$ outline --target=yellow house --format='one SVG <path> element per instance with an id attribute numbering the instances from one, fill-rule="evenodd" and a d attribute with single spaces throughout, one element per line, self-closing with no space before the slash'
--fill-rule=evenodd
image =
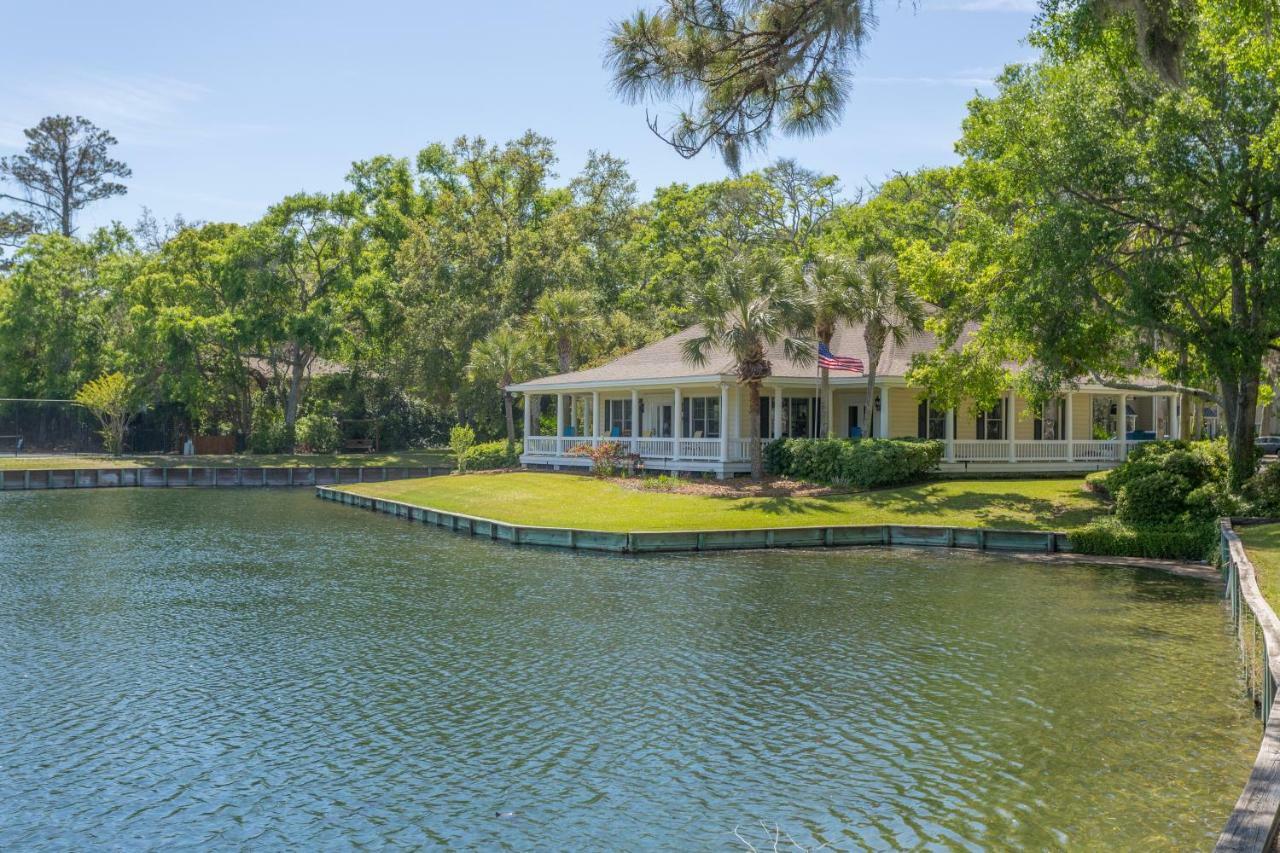
<path id="1" fill-rule="evenodd" d="M 1037 418 L 1011 389 L 992 410 L 979 412 L 968 405 L 949 410 L 933 406 L 923 391 L 906 385 L 905 375 L 915 354 L 936 349 L 934 336 L 920 332 L 899 348 L 890 343 L 881 357 L 870 406 L 866 405 L 867 377 L 833 370 L 825 399 L 818 389 L 816 366 L 797 365 L 776 346 L 769 354 L 773 374 L 763 382 L 759 416 L 760 433 L 765 442 L 785 436 L 814 436 L 826 412 L 833 412 L 835 434 L 842 437 L 919 437 L 945 442 L 944 472 L 1086 471 L 1115 465 L 1138 442 L 1181 436 L 1183 416 L 1179 395 L 1156 390 L 1156 382 L 1134 381 L 1153 389 L 1122 391 L 1085 383 L 1059 396 Z M 600 366 L 513 384 L 508 390 L 525 395 L 523 465 L 554 468 L 589 465 L 587 458 L 571 452 L 576 446 L 614 439 L 644 459 L 648 470 L 707 472 L 722 476 L 749 471 L 749 406 L 747 390 L 738 383 L 729 353 L 712 348 L 704 368 L 694 368 L 684 359 L 681 344 L 700 332 L 695 326 Z M 838 327 L 830 348 L 835 354 L 868 360 L 861 325 Z"/>

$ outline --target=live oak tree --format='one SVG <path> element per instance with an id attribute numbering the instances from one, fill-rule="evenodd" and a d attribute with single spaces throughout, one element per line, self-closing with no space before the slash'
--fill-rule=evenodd
<path id="1" fill-rule="evenodd" d="M 353 226 L 357 211 L 354 199 L 348 195 L 297 195 L 288 197 L 270 209 L 264 218 L 241 235 L 237 249 L 251 276 L 251 286 L 258 290 L 254 319 L 263 339 L 272 344 L 269 357 L 283 365 L 286 371 L 284 418 L 286 434 L 292 436 L 310 368 L 319 354 L 338 355 L 360 319 L 360 233 Z"/>
<path id="2" fill-rule="evenodd" d="M 1157 389 L 1190 393 L 1221 403 L 1228 431 L 1231 485 L 1238 488 L 1254 470 L 1253 433 L 1264 359 L 1280 337 L 1280 236 L 1276 221 L 1280 175 L 1280 41 L 1259 35 L 1270 27 L 1267 5 L 1229 0 L 1199 0 L 1186 27 L 1175 86 L 1147 66 L 1130 20 L 1115 17 L 1082 37 L 1074 18 L 1048 17 L 1033 36 L 1043 60 L 1008 69 L 1000 79 L 998 96 L 974 100 L 961 143 L 972 200 L 1006 227 L 988 232 L 982 243 L 995 247 L 1000 273 L 957 282 L 958 300 L 984 322 L 985 344 L 1000 357 L 1035 360 L 1030 381 L 1043 392 L 1089 377 L 1120 390 L 1131 386 L 1120 377 L 1146 370 L 1163 378 Z"/>
<path id="3" fill-rule="evenodd" d="M 54 232 L 70 238 L 75 232 L 76 213 L 93 202 L 126 193 L 127 187 L 118 180 L 130 177 L 132 172 L 126 164 L 111 157 L 109 152 L 118 142 L 110 133 L 82 117 L 50 116 L 23 132 L 28 141 L 23 153 L 0 159 L 0 198 L 17 205 L 17 209 L 0 215 L 0 244 L 15 244 L 18 239 L 35 232 Z"/>

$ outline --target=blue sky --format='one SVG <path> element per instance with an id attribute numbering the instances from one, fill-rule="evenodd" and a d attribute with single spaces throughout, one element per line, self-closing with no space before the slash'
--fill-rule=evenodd
<path id="1" fill-rule="evenodd" d="M 647 131 L 643 108 L 624 105 L 613 95 L 601 60 L 608 25 L 646 2 L 638 0 L 443 3 L 371 0 L 359 3 L 221 0 L 217 3 L 45 1 L 7 10 L 5 47 L 0 62 L 0 156 L 22 146 L 21 130 L 51 113 L 82 114 L 120 138 L 117 154 L 134 168 L 128 196 L 97 205 L 81 219 L 86 227 L 117 219 L 132 225 L 144 204 L 162 218 L 250 221 L 288 192 L 339 190 L 351 162 L 382 153 L 410 156 L 426 144 L 467 134 L 502 142 L 530 128 L 557 140 L 562 181 L 577 171 L 593 147 L 626 158 L 643 196 L 667 182 L 720 179 L 727 171 L 713 151 L 687 162 Z M 840 127 L 815 139 L 776 140 L 756 165 L 782 155 L 841 177 L 847 188 L 877 182 L 893 171 L 954 162 L 953 144 L 974 91 L 991 92 L 990 81 L 1003 65 L 1034 56 L 1024 40 L 1034 13 L 1034 0 L 922 0 L 921 8 L 882 2 L 879 25 L 855 71 L 852 99 Z"/>

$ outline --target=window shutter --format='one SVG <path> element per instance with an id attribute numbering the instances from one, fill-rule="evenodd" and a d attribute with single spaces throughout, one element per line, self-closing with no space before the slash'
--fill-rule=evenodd
<path id="1" fill-rule="evenodd" d="M 918 415 L 917 434 L 919 438 L 928 439 L 928 400 L 922 400 L 918 406 Z"/>
<path id="2" fill-rule="evenodd" d="M 976 419 L 976 438 L 980 440 L 985 438 L 985 425 L 986 417 L 984 412 L 978 412 Z"/>

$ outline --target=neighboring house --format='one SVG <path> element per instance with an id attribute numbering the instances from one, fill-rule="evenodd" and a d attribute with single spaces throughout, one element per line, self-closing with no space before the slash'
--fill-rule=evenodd
<path id="1" fill-rule="evenodd" d="M 901 348 L 888 344 L 879 364 L 874 403 L 869 412 L 865 406 L 867 379 L 863 375 L 831 371 L 829 398 L 819 400 L 816 366 L 803 367 L 789 360 L 778 346 L 770 352 L 773 375 L 763 382 L 760 417 L 761 439 L 814 435 L 817 419 L 826 408 L 834 412 L 836 434 L 843 437 L 926 437 L 945 441 L 944 471 L 1082 471 L 1108 467 L 1123 459 L 1132 444 L 1157 438 L 1178 438 L 1184 429 L 1179 395 L 1150 391 L 1119 391 L 1085 383 L 1047 406 L 1042 417 L 1035 417 L 1011 390 L 990 412 L 974 412 L 966 405 L 952 411 L 934 407 L 919 389 L 908 387 L 904 378 L 914 355 L 936 349 L 936 338 L 924 332 L 914 336 Z M 711 349 L 705 368 L 696 368 L 684 359 L 681 344 L 700 332 L 695 326 L 598 367 L 513 384 L 508 390 L 526 395 L 523 463 L 530 466 L 586 466 L 589 459 L 569 453 L 575 446 L 613 439 L 644 458 L 648 470 L 708 472 L 723 476 L 749 471 L 748 393 L 738 382 L 729 354 Z M 837 355 L 867 359 L 862 326 L 839 327 L 830 346 Z"/>

